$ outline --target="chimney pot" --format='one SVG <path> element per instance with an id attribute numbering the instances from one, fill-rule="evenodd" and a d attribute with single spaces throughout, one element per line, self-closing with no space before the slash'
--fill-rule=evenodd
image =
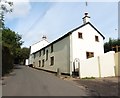
<path id="1" fill-rule="evenodd" d="M 89 18 L 88 12 L 85 12 L 84 15 L 86 15 L 82 18 L 83 20 L 84 25 L 85 24 L 90 21 L 90 16 Z"/>
<path id="2" fill-rule="evenodd" d="M 42 38 L 43 39 L 47 39 L 47 38 L 44 34 Z"/>

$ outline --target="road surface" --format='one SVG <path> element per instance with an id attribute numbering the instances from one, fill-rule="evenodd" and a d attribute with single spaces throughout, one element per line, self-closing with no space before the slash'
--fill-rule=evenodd
<path id="1" fill-rule="evenodd" d="M 2 96 L 89 96 L 89 92 L 82 86 L 79 86 L 79 87 L 75 84 L 69 81 L 66 81 L 61 79 L 57 77 L 53 74 L 43 71 L 39 70 L 24 66 L 19 66 L 14 69 L 14 70 L 11 74 L 5 77 L 4 78 L 2 88 Z"/>

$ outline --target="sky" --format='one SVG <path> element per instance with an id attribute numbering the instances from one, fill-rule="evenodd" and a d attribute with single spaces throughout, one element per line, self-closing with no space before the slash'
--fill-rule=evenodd
<path id="1" fill-rule="evenodd" d="M 24 42 L 25 43 L 21 46 L 24 47 L 28 47 L 33 44 L 41 40 L 43 35 L 47 36 L 47 40 L 50 42 L 54 41 L 55 40 L 73 29 L 83 24 L 83 20 L 82 19 L 84 15 L 85 12 L 88 12 L 90 17 L 90 21 L 105 37 L 105 38 L 104 42 L 108 41 L 110 37 L 115 39 L 118 38 L 118 3 L 117 1 L 113 2 L 109 1 L 107 2 L 101 1 L 97 2 L 93 1 L 92 2 L 87 0 L 87 7 L 85 1 L 75 0 L 70 0 L 66 2 L 62 2 L 62 0 L 59 0 L 57 3 L 56 0 L 47 0 L 42 1 L 36 0 L 35 1 L 29 0 L 25 0 L 25 2 L 22 0 L 18 2 L 14 2 L 13 11 L 14 12 L 5 14 L 5 26 L 9 28 L 21 35 L 22 35 L 22 39 Z"/>

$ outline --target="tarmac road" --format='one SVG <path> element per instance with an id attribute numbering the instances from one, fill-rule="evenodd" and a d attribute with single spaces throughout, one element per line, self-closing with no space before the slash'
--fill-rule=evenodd
<path id="1" fill-rule="evenodd" d="M 39 70 L 24 66 L 19 66 L 14 69 L 14 70 L 11 74 L 5 77 L 4 78 L 2 88 L 2 96 L 89 96 L 89 92 L 82 86 L 78 86 L 71 82 L 63 80 L 50 73 L 43 71 Z"/>

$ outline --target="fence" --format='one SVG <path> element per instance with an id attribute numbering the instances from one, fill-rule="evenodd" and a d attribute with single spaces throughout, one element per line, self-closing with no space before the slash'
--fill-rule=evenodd
<path id="1" fill-rule="evenodd" d="M 80 78 L 91 77 L 104 77 L 115 76 L 119 76 L 120 74 L 118 72 L 118 68 L 120 69 L 119 67 L 118 67 L 120 63 L 119 64 L 118 60 L 119 62 L 118 57 L 120 54 L 120 53 L 114 53 L 114 51 L 109 51 L 111 52 L 106 53 L 103 55 L 96 57 L 90 58 L 86 60 L 82 61 L 80 61 L 79 74 Z"/>

